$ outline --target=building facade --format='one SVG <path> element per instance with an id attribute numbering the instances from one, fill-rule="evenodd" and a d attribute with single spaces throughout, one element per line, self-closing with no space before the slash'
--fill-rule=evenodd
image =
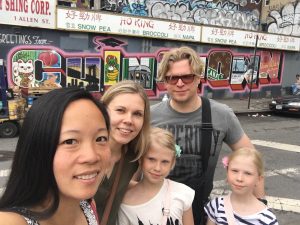
<path id="1" fill-rule="evenodd" d="M 66 86 L 79 86 L 93 92 L 104 92 L 107 87 L 123 79 L 130 79 L 142 83 L 150 98 L 156 99 L 161 97 L 165 92 L 163 84 L 156 82 L 157 69 L 163 53 L 174 47 L 189 46 L 196 50 L 206 66 L 198 92 L 216 98 L 233 98 L 247 96 L 251 88 L 253 97 L 268 97 L 286 94 L 286 90 L 294 83 L 296 74 L 300 72 L 298 64 L 300 53 L 300 32 L 299 28 L 300 10 L 299 1 L 282 1 L 241 0 L 175 1 L 149 0 L 145 1 L 135 0 L 112 1 L 34 0 L 0 0 L 0 58 L 6 62 L 8 82 L 10 86 L 18 86 L 23 89 L 32 88 L 51 88 Z"/>

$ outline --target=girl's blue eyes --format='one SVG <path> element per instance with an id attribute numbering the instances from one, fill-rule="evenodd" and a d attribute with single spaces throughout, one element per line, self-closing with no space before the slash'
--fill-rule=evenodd
<path id="1" fill-rule="evenodd" d="M 232 169 L 231 170 L 232 172 L 236 173 L 240 172 L 238 170 Z M 250 172 L 244 172 L 244 174 L 248 175 L 252 175 L 252 173 Z"/>
<path id="2" fill-rule="evenodd" d="M 156 161 L 156 159 L 154 158 L 148 158 L 148 160 L 152 162 Z M 166 164 L 170 162 L 171 161 L 165 160 L 163 160 L 162 163 Z"/>

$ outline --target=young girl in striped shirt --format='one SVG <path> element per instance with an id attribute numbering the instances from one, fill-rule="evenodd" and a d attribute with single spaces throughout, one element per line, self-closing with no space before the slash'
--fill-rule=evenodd
<path id="1" fill-rule="evenodd" d="M 224 167 L 227 168 L 227 181 L 231 188 L 232 192 L 227 196 L 218 197 L 212 200 L 204 207 L 208 217 L 207 225 L 220 225 L 218 224 L 227 225 L 233 224 L 240 225 L 256 225 L 260 224 L 271 225 L 278 225 L 276 217 L 265 204 L 256 198 L 253 194 L 255 186 L 262 180 L 264 168 L 261 154 L 257 150 L 250 148 L 241 148 L 232 152 L 226 160 L 223 159 Z M 226 203 L 226 207 L 224 204 L 224 199 Z"/>

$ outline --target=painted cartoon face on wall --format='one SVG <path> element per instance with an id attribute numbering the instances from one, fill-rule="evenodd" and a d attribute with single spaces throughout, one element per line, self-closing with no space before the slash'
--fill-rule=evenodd
<path id="1" fill-rule="evenodd" d="M 118 61 L 116 56 L 112 55 L 108 55 L 106 59 L 105 70 L 106 75 L 108 78 L 108 80 L 112 81 L 116 80 L 117 77 L 119 73 L 119 66 Z"/>
<path id="2" fill-rule="evenodd" d="M 107 67 L 108 71 L 112 71 L 116 69 L 118 69 L 119 66 L 117 62 L 117 58 L 116 57 L 112 55 L 108 55 L 108 57 L 106 59 Z"/>
<path id="3" fill-rule="evenodd" d="M 17 62 L 17 68 L 18 75 L 20 79 L 20 86 L 24 88 L 27 88 L 32 85 L 29 84 L 34 80 L 34 68 L 33 61 L 31 60 L 29 60 L 26 62 L 21 59 L 20 58 Z"/>

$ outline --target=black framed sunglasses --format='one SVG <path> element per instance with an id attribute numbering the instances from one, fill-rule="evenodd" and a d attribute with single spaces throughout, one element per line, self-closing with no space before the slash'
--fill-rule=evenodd
<path id="1" fill-rule="evenodd" d="M 175 76 L 171 75 L 169 76 L 165 76 L 165 80 L 168 84 L 172 84 L 173 85 L 177 84 L 177 83 L 180 78 L 181 80 L 184 84 L 189 84 L 193 82 L 194 81 L 194 77 L 197 75 L 194 74 L 183 74 L 185 75 Z"/>

